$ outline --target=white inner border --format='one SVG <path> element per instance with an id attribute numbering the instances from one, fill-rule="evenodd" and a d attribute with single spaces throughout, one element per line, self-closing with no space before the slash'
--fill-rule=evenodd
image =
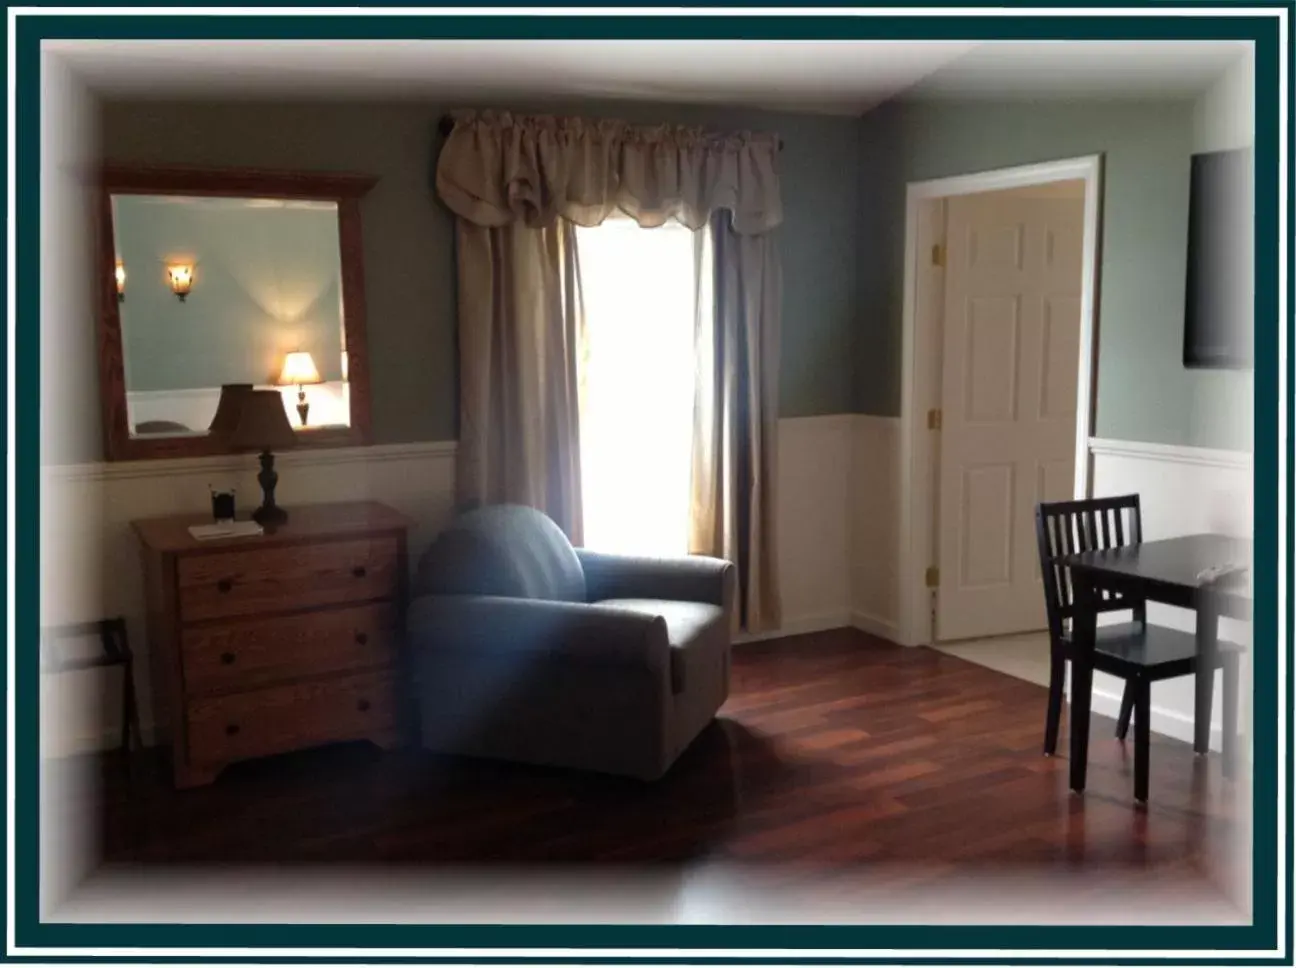
<path id="1" fill-rule="evenodd" d="M 1278 20 L 1279 142 L 1278 190 L 1279 236 L 1279 382 L 1277 511 L 1280 538 L 1287 535 L 1286 490 L 1287 297 L 1288 13 L 1287 9 L 1236 7 L 1070 9 L 1060 8 L 879 8 L 869 9 L 813 8 L 712 9 L 610 8 L 446 8 L 434 10 L 403 8 L 175 8 L 164 11 L 168 16 L 225 15 L 326 16 L 557 16 L 790 16 L 952 16 L 984 18 L 1030 16 L 1268 17 Z M 6 947 L 9 954 L 30 957 L 128 957 L 209 956 L 364 957 L 379 952 L 388 957 L 439 955 L 445 957 L 559 956 L 576 952 L 587 957 L 731 957 L 733 953 L 709 949 L 474 949 L 102 948 L 17 948 L 14 943 L 14 690 L 14 648 L 9 649 L 8 661 L 6 774 L 8 778 Z M 86 15 L 86 7 L 13 7 L 8 9 L 8 200 L 11 213 L 15 204 L 15 45 L 18 18 L 25 16 Z M 815 957 L 926 956 L 1055 958 L 1074 955 L 1068 950 L 833 949 L 813 951 Z M 1278 860 L 1281 868 L 1287 858 L 1286 804 L 1287 748 L 1286 653 L 1279 647 L 1277 677 L 1278 699 Z M 14 441 L 15 219 L 7 225 L 8 393 L 8 439 Z M 5 554 L 8 567 L 6 632 L 14 643 L 14 587 L 15 459 L 12 445 L 6 454 L 8 547 Z M 1235 957 L 1286 955 L 1287 897 L 1282 875 L 1276 884 L 1278 948 L 1235 952 Z M 1190 960 L 1220 957 L 1216 951 L 1111 950 L 1086 952 L 1094 957 L 1166 958 Z M 1278 642 L 1286 643 L 1286 542 L 1279 540 L 1277 611 Z M 790 962 L 807 954 L 801 950 L 771 949 L 740 952 L 753 958 L 786 957 Z M 94 8 L 93 15 L 158 15 L 159 8 Z"/>

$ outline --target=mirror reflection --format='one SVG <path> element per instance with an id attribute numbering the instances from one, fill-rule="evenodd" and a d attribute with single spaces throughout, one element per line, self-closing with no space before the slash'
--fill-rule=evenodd
<path id="1" fill-rule="evenodd" d="M 305 200 L 119 194 L 111 197 L 116 258 L 114 273 L 121 323 L 128 417 L 132 437 L 207 435 L 224 385 L 240 384 L 279 391 L 291 425 L 298 431 L 350 425 L 337 203 Z"/>

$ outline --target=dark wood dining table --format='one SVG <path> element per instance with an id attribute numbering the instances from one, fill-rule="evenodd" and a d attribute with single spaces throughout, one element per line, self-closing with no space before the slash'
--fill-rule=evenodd
<path id="1" fill-rule="evenodd" d="M 1071 747 L 1070 786 L 1077 793 L 1085 789 L 1092 692 L 1093 664 L 1084 657 L 1093 653 L 1097 613 L 1094 607 L 1105 590 L 1192 610 L 1197 613 L 1198 672 L 1195 677 L 1194 749 L 1204 753 L 1209 747 L 1210 718 L 1204 711 L 1210 706 L 1215 671 L 1214 654 L 1217 644 L 1219 617 L 1249 618 L 1252 545 L 1249 540 L 1214 534 L 1197 534 L 1075 554 L 1062 559 L 1071 574 L 1074 596 L 1070 743 Z M 1231 768 L 1236 739 L 1227 729 L 1222 739 L 1225 769 Z M 1211 569 L 1240 567 L 1246 570 L 1219 576 L 1210 573 Z M 1223 702 L 1236 701 L 1236 697 L 1224 696 Z"/>

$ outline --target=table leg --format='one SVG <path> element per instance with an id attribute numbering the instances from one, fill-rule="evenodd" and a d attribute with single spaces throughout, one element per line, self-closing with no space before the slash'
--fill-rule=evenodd
<path id="1" fill-rule="evenodd" d="M 1072 633 L 1073 648 L 1071 665 L 1072 681 L 1070 716 L 1070 737 L 1071 749 L 1070 786 L 1073 791 L 1083 792 L 1086 782 L 1093 667 L 1092 662 L 1096 626 L 1095 591 L 1087 579 L 1073 573 L 1072 577 L 1075 600 Z"/>
<path id="2" fill-rule="evenodd" d="M 1232 778 L 1236 770 L 1239 691 L 1240 686 L 1239 659 L 1236 655 L 1227 656 L 1223 669 L 1222 696 L 1222 764 L 1225 777 Z"/>
<path id="3" fill-rule="evenodd" d="M 1135 799 L 1143 804 L 1148 801 L 1149 779 L 1150 733 L 1150 682 L 1142 678 L 1130 681 L 1135 691 L 1135 710 L 1134 714 L 1135 738 Z"/>
<path id="4" fill-rule="evenodd" d="M 1196 634 L 1197 644 L 1197 671 L 1195 677 L 1194 729 L 1194 751 L 1199 754 L 1208 754 L 1212 714 L 1214 680 L 1218 663 L 1217 656 L 1218 612 L 1214 605 L 1211 594 L 1202 594 L 1198 602 Z"/>

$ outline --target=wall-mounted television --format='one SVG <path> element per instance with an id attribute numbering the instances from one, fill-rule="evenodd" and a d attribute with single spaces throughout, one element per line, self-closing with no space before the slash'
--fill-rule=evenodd
<path id="1" fill-rule="evenodd" d="M 1250 368 L 1253 364 L 1253 235 L 1252 151 L 1246 149 L 1195 154 L 1191 159 L 1191 165 L 1183 363 L 1188 368 Z"/>

